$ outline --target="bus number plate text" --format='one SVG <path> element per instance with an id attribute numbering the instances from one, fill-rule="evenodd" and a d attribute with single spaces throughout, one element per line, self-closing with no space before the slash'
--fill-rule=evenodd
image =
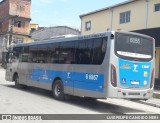
<path id="1" fill-rule="evenodd" d="M 98 80 L 98 76 L 100 75 L 90 74 L 86 74 L 86 80 Z"/>

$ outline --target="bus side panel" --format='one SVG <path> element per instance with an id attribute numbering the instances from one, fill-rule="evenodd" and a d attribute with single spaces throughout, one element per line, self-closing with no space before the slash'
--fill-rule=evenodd
<path id="1" fill-rule="evenodd" d="M 104 95 L 104 94 L 100 92 L 92 91 L 86 90 L 75 88 L 74 91 L 74 96 L 88 97 L 90 97 L 100 99 L 104 99 L 107 97 L 105 96 Z"/>
<path id="2" fill-rule="evenodd" d="M 21 62 L 18 70 L 19 80 L 20 83 L 24 85 L 28 85 L 27 80 L 28 82 L 28 78 L 27 77 L 29 73 L 28 70 L 31 65 L 32 64 L 27 63 L 23 63 Z"/>
<path id="3" fill-rule="evenodd" d="M 7 67 L 5 74 L 5 79 L 6 81 L 10 81 L 11 82 L 12 81 L 11 72 L 11 63 L 9 63 L 8 62 Z"/>
<path id="4" fill-rule="evenodd" d="M 74 85 L 74 95 L 77 96 L 91 97 L 96 98 L 106 98 L 106 94 L 105 91 L 106 93 L 104 74 L 103 75 L 104 67 L 101 65 L 89 66 L 88 64 L 87 69 L 86 71 L 86 65 L 78 65 L 74 67 L 75 70 L 79 70 L 77 72 L 73 73 Z M 81 71 L 85 71 L 85 73 L 83 72 L 79 72 Z"/>
<path id="5" fill-rule="evenodd" d="M 117 94 L 118 88 L 117 87 L 113 87 L 113 85 L 111 83 L 111 67 L 113 64 L 116 70 L 116 79 L 117 78 L 119 78 L 119 73 L 117 73 L 119 71 L 117 71 L 119 67 L 117 63 L 118 63 L 118 58 L 115 56 L 114 51 L 114 41 L 116 40 L 112 40 L 110 46 L 111 47 L 110 50 L 110 57 L 111 55 L 109 63 L 109 69 L 108 70 L 109 72 L 108 77 L 109 75 L 108 80 L 107 97 L 113 98 L 117 98 L 118 94 L 118 92 Z"/>
<path id="6" fill-rule="evenodd" d="M 111 63 L 110 62 L 112 57 L 111 50 L 113 49 L 112 44 L 112 43 L 114 40 L 115 39 L 111 40 L 113 39 L 108 39 L 107 48 L 106 56 L 105 57 L 103 65 L 104 64 L 105 71 L 104 69 L 105 73 L 104 71 L 105 75 L 105 88 L 106 86 L 105 92 L 106 96 L 105 94 L 106 98 L 110 97 L 110 95 L 109 97 L 110 93 L 114 94 L 114 93 L 110 92 L 109 89 L 111 85 L 110 79 L 111 75 L 110 72 L 111 74 L 110 67 Z M 108 37 L 110 37 L 109 35 Z"/>
<path id="7" fill-rule="evenodd" d="M 22 69 L 26 72 L 27 76 L 27 82 L 26 82 L 28 86 L 38 87 L 38 74 L 36 73 L 32 73 L 33 68 L 35 64 L 33 63 L 28 63 L 28 65 L 27 65 L 23 68 Z M 27 70 L 27 71 L 24 70 L 28 69 Z M 29 78 L 33 77 L 32 78 L 32 79 Z M 27 67 L 29 68 L 26 68 Z"/>
<path id="8" fill-rule="evenodd" d="M 52 83 L 45 83 L 39 82 L 38 86 L 36 87 L 40 88 L 51 91 L 52 85 Z"/>
<path id="9" fill-rule="evenodd" d="M 12 82 L 11 72 L 8 71 L 10 70 L 6 70 L 5 75 L 5 80 L 8 81 Z"/>
<path id="10" fill-rule="evenodd" d="M 67 69 L 71 71 L 61 71 L 62 66 L 65 70 L 70 67 L 68 66 L 70 65 L 50 65 L 50 69 L 48 65 L 47 65 L 48 67 L 39 64 L 37 65 L 32 67 L 32 69 L 29 76 L 29 81 L 28 81 L 30 86 L 34 86 L 45 89 L 50 90 L 52 89 L 52 83 L 53 83 L 55 78 L 59 78 L 62 80 L 64 87 L 64 92 L 65 94 L 69 94 L 77 96 L 86 96 L 98 98 L 105 98 L 106 96 L 105 92 L 106 92 L 104 88 L 103 89 L 104 83 L 104 76 L 105 75 L 101 74 L 94 73 L 93 68 L 93 66 L 88 67 L 87 71 L 89 72 L 84 73 L 79 71 L 86 71 L 86 65 L 81 65 L 80 69 L 79 67 L 79 65 L 71 65 L 75 67 L 72 67 L 77 70 L 77 72 L 73 72 L 73 69 Z M 96 71 L 98 70 L 102 72 L 102 66 L 98 66 L 94 68 Z M 36 83 L 37 83 L 37 85 L 33 85 Z M 79 69 L 77 69 L 78 67 Z M 37 77 L 38 75 L 38 79 Z"/>
<path id="11" fill-rule="evenodd" d="M 64 92 L 68 94 L 72 94 L 73 96 L 73 81 L 68 77 L 70 73 L 71 72 L 68 72 L 60 71 L 60 67 L 62 70 L 62 68 L 66 69 L 66 65 L 61 65 L 45 64 L 33 64 L 32 68 L 30 68 L 30 70 L 28 78 L 29 79 L 28 82 L 30 86 L 34 85 L 34 86 L 44 89 L 48 90 L 52 90 L 52 84 L 54 84 L 54 80 L 57 78 L 61 79 L 62 83 L 63 81 L 64 88 Z M 69 86 L 67 89 L 66 86 Z"/>
<path id="12" fill-rule="evenodd" d="M 7 65 L 6 74 L 6 80 L 12 82 L 13 81 L 13 77 L 16 72 L 17 74 L 17 72 L 19 68 L 18 65 L 19 67 L 19 63 L 20 62 L 16 61 L 12 63 L 10 63 Z"/>

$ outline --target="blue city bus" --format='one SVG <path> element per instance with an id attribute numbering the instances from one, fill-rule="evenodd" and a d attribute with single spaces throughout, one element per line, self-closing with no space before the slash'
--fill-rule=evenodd
<path id="1" fill-rule="evenodd" d="M 153 94 L 155 71 L 155 40 L 151 37 L 144 35 L 136 33 L 126 32 L 120 32 L 110 31 L 112 32 L 107 32 L 88 35 L 84 35 L 66 38 L 59 38 L 47 39 L 47 40 L 21 44 L 12 45 L 9 49 L 8 55 L 8 62 L 6 72 L 6 80 L 14 82 L 16 87 L 25 86 L 31 86 L 48 90 L 52 92 L 54 97 L 55 98 L 60 100 L 64 99 L 65 95 L 70 95 L 84 97 L 88 97 L 98 99 L 115 98 L 138 99 L 143 99 L 145 100 L 151 98 Z"/>

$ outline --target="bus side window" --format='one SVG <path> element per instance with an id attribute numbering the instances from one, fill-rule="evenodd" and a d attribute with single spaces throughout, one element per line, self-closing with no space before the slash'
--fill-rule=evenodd
<path id="1" fill-rule="evenodd" d="M 93 45 L 93 41 L 91 40 L 81 40 L 83 41 L 78 41 L 78 45 L 77 43 L 78 46 L 76 48 L 76 56 L 75 54 L 76 58 L 76 64 L 91 64 L 92 63 L 92 59 L 93 47 L 92 49 Z"/>
<path id="2" fill-rule="evenodd" d="M 60 63 L 68 64 L 72 64 L 75 63 L 74 57 L 75 53 L 75 42 L 71 41 L 73 42 L 69 42 L 61 43 L 60 50 L 60 56 L 59 54 Z"/>
<path id="3" fill-rule="evenodd" d="M 23 52 L 21 58 L 22 56 L 21 61 L 22 62 L 29 62 L 29 48 L 30 47 L 27 46 L 23 47 Z"/>
<path id="4" fill-rule="evenodd" d="M 12 63 L 13 53 L 12 52 L 8 52 L 6 55 L 6 63 Z"/>
<path id="5" fill-rule="evenodd" d="M 48 48 L 47 50 L 48 45 L 46 44 L 42 44 L 44 45 L 40 45 L 39 44 L 38 49 L 37 62 L 40 63 L 47 63 L 47 62 Z"/>
<path id="6" fill-rule="evenodd" d="M 48 47 L 48 63 L 59 63 L 59 54 L 60 50 L 59 52 L 60 48 L 59 49 L 60 45 L 59 43 L 52 43 L 54 44 L 49 44 Z"/>
<path id="7" fill-rule="evenodd" d="M 23 47 L 14 47 L 13 50 L 12 62 L 19 62 L 20 60 L 20 56 L 23 50 Z"/>
<path id="8" fill-rule="evenodd" d="M 105 54 L 107 49 L 107 40 L 104 38 L 97 38 L 99 39 L 94 39 L 93 50 L 93 60 L 92 64 L 94 64 L 98 65 L 102 64 L 102 63 L 104 59 Z"/>
<path id="9" fill-rule="evenodd" d="M 76 42 L 76 52 L 75 56 L 76 64 L 82 64 L 83 62 L 83 56 L 84 52 L 83 51 L 85 47 L 85 42 L 83 40 L 81 41 Z"/>
<path id="10" fill-rule="evenodd" d="M 37 54 L 38 52 L 36 44 L 35 46 L 30 46 L 29 49 L 29 62 L 32 63 L 37 63 Z"/>

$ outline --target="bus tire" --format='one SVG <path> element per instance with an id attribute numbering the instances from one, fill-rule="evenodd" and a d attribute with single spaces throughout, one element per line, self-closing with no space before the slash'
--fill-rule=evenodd
<path id="1" fill-rule="evenodd" d="M 64 95 L 64 88 L 62 82 L 62 81 L 57 79 L 56 81 L 55 79 L 55 81 L 52 88 L 53 97 L 58 100 L 63 100 L 65 96 Z"/>
<path id="2" fill-rule="evenodd" d="M 18 88 L 20 88 L 19 79 L 19 78 L 18 74 L 15 74 L 14 79 L 15 83 L 15 87 Z"/>

